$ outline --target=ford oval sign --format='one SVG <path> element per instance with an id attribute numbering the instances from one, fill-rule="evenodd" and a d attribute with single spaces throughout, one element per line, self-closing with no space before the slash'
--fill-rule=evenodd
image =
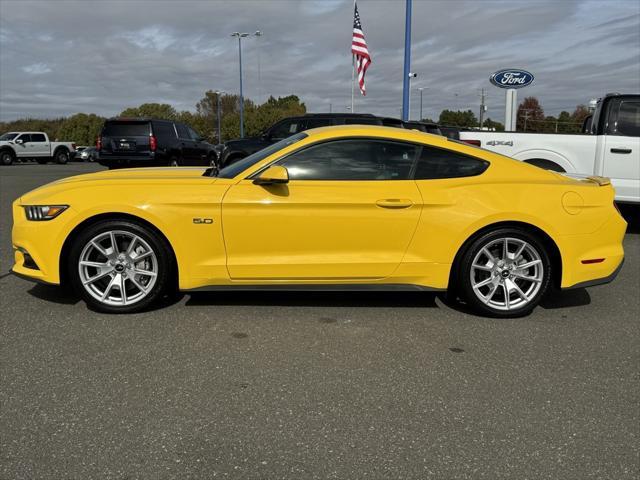
<path id="1" fill-rule="evenodd" d="M 517 69 L 505 69 L 494 73 L 490 78 L 491 83 L 500 88 L 511 89 L 516 89 L 525 87 L 531 84 L 534 80 L 534 76 L 528 71 Z"/>

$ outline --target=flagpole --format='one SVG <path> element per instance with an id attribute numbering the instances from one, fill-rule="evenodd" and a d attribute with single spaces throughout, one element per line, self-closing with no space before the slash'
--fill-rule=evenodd
<path id="1" fill-rule="evenodd" d="M 352 65 L 351 94 L 351 113 L 354 113 L 354 103 L 355 81 L 355 56 L 352 52 Z M 356 1 L 358 0 L 354 0 L 353 4 L 354 6 L 354 15 L 355 17 Z"/>
<path id="2" fill-rule="evenodd" d="M 355 76 L 355 57 L 352 53 L 352 69 L 351 90 L 351 112 L 354 113 L 354 106 Z"/>

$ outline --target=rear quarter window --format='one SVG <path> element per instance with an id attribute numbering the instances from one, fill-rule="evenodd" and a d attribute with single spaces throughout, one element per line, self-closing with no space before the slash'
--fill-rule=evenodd
<path id="1" fill-rule="evenodd" d="M 120 136 L 124 137 L 129 136 L 148 136 L 151 131 L 150 126 L 148 122 L 133 122 L 119 121 L 117 122 L 106 122 L 103 129 L 103 136 L 117 137 Z"/>
<path id="2" fill-rule="evenodd" d="M 172 123 L 158 122 L 160 123 L 154 123 L 153 126 L 154 134 L 159 137 L 166 139 L 176 138 L 176 133 L 174 127 Z"/>
<path id="3" fill-rule="evenodd" d="M 416 169 L 414 178 L 417 180 L 438 179 L 455 178 L 475 176 L 482 174 L 489 167 L 489 162 L 474 157 L 450 150 L 427 146 L 424 146 L 422 150 Z"/>

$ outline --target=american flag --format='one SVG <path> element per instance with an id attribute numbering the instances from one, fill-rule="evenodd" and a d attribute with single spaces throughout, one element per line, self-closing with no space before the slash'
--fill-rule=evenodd
<path id="1" fill-rule="evenodd" d="M 362 95 L 366 95 L 365 80 L 364 80 L 366 71 L 371 63 L 371 58 L 367 47 L 357 6 L 354 1 L 355 6 L 352 45 L 351 50 L 354 57 L 358 75 L 358 81 L 360 89 Z"/>

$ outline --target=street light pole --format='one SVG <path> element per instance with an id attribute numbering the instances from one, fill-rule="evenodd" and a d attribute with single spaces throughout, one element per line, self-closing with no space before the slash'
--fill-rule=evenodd
<path id="1" fill-rule="evenodd" d="M 217 99 L 217 143 L 221 145 L 221 99 L 220 97 L 223 92 L 221 91 L 217 91 L 215 92 Z"/>
<path id="2" fill-rule="evenodd" d="M 423 91 L 429 87 L 418 87 L 418 89 L 420 92 L 420 116 L 419 121 L 422 121 L 423 117 Z"/>
<path id="3" fill-rule="evenodd" d="M 409 121 L 411 116 L 411 79 L 417 77 L 417 73 L 410 72 L 408 75 L 408 87 L 409 97 L 406 112 L 405 110 L 407 118 L 406 121 Z"/>
<path id="4" fill-rule="evenodd" d="M 240 129 L 240 138 L 244 138 L 244 110 L 243 87 L 242 62 L 242 54 L 241 39 L 248 36 L 250 34 L 246 33 L 235 32 L 230 35 L 238 38 L 239 52 L 239 80 L 240 94 L 239 99 Z"/>
<path id="5" fill-rule="evenodd" d="M 403 95 L 402 116 L 402 120 L 407 121 L 409 120 L 410 80 L 411 45 L 411 34 L 412 0 L 406 0 L 405 13 L 405 34 L 404 57 L 403 82 Z"/>

